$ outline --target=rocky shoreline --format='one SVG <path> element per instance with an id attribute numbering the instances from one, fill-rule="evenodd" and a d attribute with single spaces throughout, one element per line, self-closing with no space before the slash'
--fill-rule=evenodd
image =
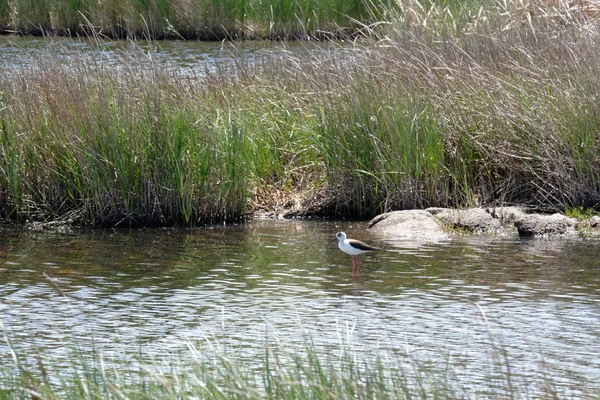
<path id="1" fill-rule="evenodd" d="M 433 207 L 424 209 L 394 211 L 381 214 L 368 221 L 367 228 L 372 233 L 395 238 L 411 238 L 419 240 L 446 240 L 458 235 L 481 235 L 488 236 L 521 237 L 600 236 L 600 216 L 592 216 L 588 218 L 573 218 L 560 213 L 546 214 L 532 211 L 525 207 L 510 206 L 506 207 L 479 207 L 459 209 Z M 269 212 L 253 212 L 247 215 L 250 219 L 273 219 L 306 218 L 305 214 L 294 208 L 281 213 Z M 25 224 L 26 228 L 34 230 L 51 229 L 70 229 L 75 226 L 72 219 L 43 222 L 32 221 Z"/>
<path id="2" fill-rule="evenodd" d="M 423 210 L 411 210 L 395 211 L 382 214 L 372 219 L 367 226 L 370 231 L 387 236 L 404 237 L 427 240 L 443 240 L 458 234 L 477 234 L 522 237 L 533 237 L 587 235 L 600 235 L 600 217 L 596 216 L 587 219 L 581 220 L 558 213 L 552 214 L 545 214 L 530 212 L 524 207 L 497 207 L 493 208 L 470 208 L 464 209 L 430 208 Z"/>

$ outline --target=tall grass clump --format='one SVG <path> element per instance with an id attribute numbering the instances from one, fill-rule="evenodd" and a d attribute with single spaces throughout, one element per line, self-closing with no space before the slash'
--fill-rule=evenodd
<path id="1" fill-rule="evenodd" d="M 383 3 L 360 0 L 338 1 L 279 0 L 275 1 L 240 0 L 144 0 L 105 0 L 94 2 L 78 0 L 46 0 L 42 1 L 26 0 L 1 0 L 0 5 L 0 21 L 7 21 L 4 30 L 23 34 L 68 35 L 86 35 L 97 33 L 114 38 L 149 37 L 155 39 L 206 39 L 211 40 L 255 38 L 277 39 L 323 37 L 353 34 L 361 25 L 373 22 L 373 11 L 381 8 Z"/>
<path id="2" fill-rule="evenodd" d="M 406 1 L 389 10 L 389 21 L 370 32 L 371 40 L 341 50 L 343 60 L 289 59 L 282 75 L 301 80 L 308 111 L 319 118 L 313 136 L 326 177 L 326 188 L 332 200 L 327 209 L 330 214 L 358 217 L 370 217 L 377 213 L 395 209 L 470 205 L 476 195 L 487 205 L 524 204 L 543 209 L 562 210 L 573 205 L 598 206 L 598 143 L 592 127 L 597 125 L 597 75 L 598 46 L 597 23 L 589 8 L 567 9 L 546 4 L 509 2 L 501 4 L 481 2 L 481 8 L 461 8 L 460 18 L 454 16 L 452 7 Z"/>
<path id="3" fill-rule="evenodd" d="M 306 127 L 315 124 L 298 109 L 289 111 L 294 96 L 259 80 L 255 75 L 261 66 L 247 66 L 241 58 L 236 67 L 224 63 L 215 71 L 206 70 L 201 76 L 175 68 L 164 68 L 156 62 L 143 60 L 133 53 L 122 54 L 121 64 L 117 68 L 89 61 L 75 55 L 71 63 L 64 65 L 50 58 L 42 60 L 31 69 L 9 70 L 0 79 L 0 205 L 3 218 L 21 221 L 61 221 L 88 226 L 153 226 L 190 225 L 240 220 L 246 215 L 251 196 L 258 188 L 284 181 L 290 191 L 292 186 L 309 186 L 295 179 L 317 161 Z"/>
<path id="4" fill-rule="evenodd" d="M 442 178 L 444 173 L 441 169 L 445 162 L 445 133 L 433 105 L 409 87 L 390 86 L 376 79 L 368 80 L 350 88 L 341 101 L 325 104 L 323 121 L 319 128 L 319 133 L 322 140 L 325 165 L 330 172 L 332 183 L 336 185 L 340 206 L 347 208 L 346 212 L 359 217 L 369 216 L 371 211 L 412 207 L 423 207 L 428 202 L 446 203 L 449 192 Z"/>
<path id="5" fill-rule="evenodd" d="M 251 60 L 233 50 L 231 59 L 201 73 L 151 60 L 152 55 L 123 54 L 116 68 L 75 56 L 69 64 L 41 58 L 31 69 L 7 69 L 0 77 L 0 205 L 2 217 L 20 220 L 70 220 L 93 226 L 134 225 L 186 225 L 243 218 L 247 211 L 262 209 L 365 218 L 392 209 L 471 205 L 476 195 L 484 205 L 523 204 L 546 210 L 599 207 L 599 113 L 600 39 L 597 20 L 589 8 L 562 8 L 562 4 L 506 2 L 461 9 L 459 19 L 451 7 L 400 0 L 387 13 L 385 23 L 365 28 L 370 38 L 348 43 L 331 43 L 327 49 L 310 47 L 297 54 L 283 47 L 259 53 Z"/>
<path id="6" fill-rule="evenodd" d="M 247 178 L 252 145 L 233 111 L 215 112 L 211 97 L 207 97 L 182 99 L 175 96 L 189 88 L 168 86 L 180 84 L 176 76 L 157 76 L 158 71 L 130 70 L 114 75 L 83 64 L 63 68 L 55 64 L 41 64 L 38 69 L 24 73 L 17 82 L 3 82 L 3 97 L 0 151 L 1 156 L 0 181 L 5 216 L 19 219 L 24 216 L 35 219 L 62 218 L 78 220 L 92 226 L 121 224 L 132 225 L 170 225 L 239 219 L 246 210 L 248 186 Z"/>
<path id="7" fill-rule="evenodd" d="M 468 205 L 476 193 L 486 204 L 528 204 L 538 208 L 562 210 L 571 205 L 598 206 L 599 143 L 593 126 L 598 126 L 597 89 L 599 40 L 595 15 L 588 7 L 565 9 L 561 2 L 554 5 L 511 2 L 493 5 L 483 2 L 479 11 L 463 13 L 460 20 L 453 16 L 450 7 L 423 7 L 417 2 L 398 2 L 388 25 L 372 34 L 379 39 L 356 52 L 351 66 L 340 69 L 337 89 L 319 103 L 323 117 L 321 126 L 326 165 L 338 208 L 347 210 L 342 214 L 357 216 L 401 208 Z M 332 77 L 315 78 L 331 82 Z"/>

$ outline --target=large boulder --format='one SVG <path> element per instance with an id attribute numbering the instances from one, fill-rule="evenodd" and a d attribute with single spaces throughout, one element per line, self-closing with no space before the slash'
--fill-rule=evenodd
<path id="1" fill-rule="evenodd" d="M 399 237 L 406 237 L 425 240 L 441 240 L 448 239 L 449 235 L 445 231 L 443 226 L 434 215 L 427 211 L 423 210 L 405 210 L 389 212 L 379 215 L 374 218 L 369 222 L 368 227 L 371 231 L 382 234 Z"/>
<path id="2" fill-rule="evenodd" d="M 538 214 L 524 214 L 514 221 L 514 224 L 518 231 L 520 236 L 535 236 L 558 235 L 572 234 L 577 232 L 577 220 L 558 213 L 550 215 Z"/>
<path id="3" fill-rule="evenodd" d="M 418 239 L 437 240 L 449 238 L 449 233 L 479 233 L 500 235 L 539 236 L 552 236 L 576 233 L 580 227 L 576 219 L 560 214 L 549 215 L 545 214 L 527 213 L 526 208 L 516 207 L 492 207 L 487 208 L 450 209 L 446 208 L 429 208 L 425 210 L 410 210 L 389 212 L 376 217 L 369 222 L 369 227 L 372 231 L 391 236 L 400 237 L 410 237 Z M 600 218 L 590 220 L 588 224 L 589 228 L 598 230 L 600 226 Z"/>

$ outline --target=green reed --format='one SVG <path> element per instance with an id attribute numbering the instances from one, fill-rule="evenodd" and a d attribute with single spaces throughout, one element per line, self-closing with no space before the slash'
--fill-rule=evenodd
<path id="1" fill-rule="evenodd" d="M 337 195 L 337 207 L 342 213 L 358 216 L 369 216 L 373 211 L 380 212 L 389 209 L 422 207 L 427 203 L 447 203 L 441 169 L 445 162 L 445 134 L 433 106 L 408 86 L 400 87 L 389 82 L 375 79 L 358 82 L 358 86 L 351 86 L 342 99 L 325 105 L 323 121 L 319 128 L 327 170 L 332 184 L 340 185 Z"/>
<path id="2" fill-rule="evenodd" d="M 123 223 L 130 225 L 159 225 L 188 224 L 238 218 L 244 213 L 247 196 L 246 165 L 249 151 L 243 126 L 238 128 L 234 120 L 211 116 L 214 112 L 188 99 L 182 104 L 163 97 L 168 95 L 151 76 L 129 76 L 134 82 L 125 83 L 108 74 L 92 72 L 84 67 L 75 72 L 82 79 L 90 79 L 83 87 L 69 81 L 70 73 L 53 65 L 36 72 L 41 82 L 27 104 L 18 104 L 14 98 L 7 99 L 5 111 L 17 112 L 19 128 L 11 129 L 7 123 L 3 124 L 3 186 L 9 194 L 4 200 L 14 205 L 13 216 L 18 217 L 20 212 L 41 220 L 55 216 L 82 218 L 90 225 L 109 225 Z M 27 185 L 27 194 L 23 195 L 20 185 Z M 37 216 L 38 208 L 46 211 Z"/>
<path id="3" fill-rule="evenodd" d="M 90 226 L 185 225 L 242 219 L 256 201 L 269 206 L 298 203 L 311 213 L 366 218 L 392 209 L 470 205 L 476 194 L 484 205 L 518 203 L 557 210 L 599 205 L 599 143 L 597 138 L 600 37 L 567 11 L 557 20 L 553 15 L 530 20 L 516 2 L 507 8 L 488 8 L 455 25 L 447 8 L 425 8 L 414 5 L 390 14 L 388 23 L 369 31 L 370 39 L 348 46 L 341 43 L 337 53 L 314 55 L 276 52 L 251 62 L 233 50 L 231 64 L 223 63 L 199 76 L 142 60 L 137 52 L 123 54 L 119 71 L 74 56 L 68 66 L 49 59 L 41 60 L 30 70 L 7 69 L 0 77 L 0 215 L 19 220 L 67 220 Z"/>
<path id="4" fill-rule="evenodd" d="M 65 348 L 67 355 L 59 360 L 43 352 L 29 356 L 22 352 L 9 339 L 10 354 L 0 367 L 0 399 L 18 399 L 31 397 L 49 399 L 138 398 L 183 399 L 194 398 L 229 399 L 339 399 L 362 398 L 392 399 L 409 398 L 464 398 L 479 397 L 494 398 L 519 397 L 524 393 L 543 392 L 545 396 L 556 397 L 560 392 L 553 387 L 550 374 L 543 374 L 541 389 L 530 381 L 513 377 L 502 356 L 502 350 L 492 345 L 487 382 L 481 382 L 471 387 L 462 387 L 455 375 L 454 365 L 431 365 L 401 351 L 366 349 L 352 343 L 336 345 L 323 349 L 307 338 L 304 345 L 290 345 L 286 347 L 265 341 L 264 352 L 249 359 L 236 349 L 227 349 L 210 339 L 206 343 L 196 342 L 181 343 L 183 349 L 167 356 L 145 354 L 143 345 L 129 353 L 123 352 L 108 357 L 94 348 Z"/>
<path id="5" fill-rule="evenodd" d="M 350 34 L 359 24 L 372 22 L 373 12 L 382 6 L 378 1 L 372 3 L 361 0 L 339 1 L 278 0 L 274 1 L 240 0 L 138 0 L 85 2 L 81 0 L 46 0 L 42 1 L 18 0 L 10 2 L 0 0 L 0 21 L 4 21 L 5 29 L 27 34 L 85 35 L 95 31 L 111 37 L 122 38 L 128 37 L 179 38 L 219 40 L 225 38 L 300 38 L 328 36 L 330 34 Z"/>

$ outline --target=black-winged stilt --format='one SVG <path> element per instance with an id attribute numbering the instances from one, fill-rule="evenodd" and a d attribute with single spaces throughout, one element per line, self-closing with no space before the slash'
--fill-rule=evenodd
<path id="1" fill-rule="evenodd" d="M 345 232 L 339 232 L 335 235 L 338 241 L 338 246 L 340 250 L 350 255 L 352 259 L 352 276 L 360 276 L 360 267 L 358 259 L 358 255 L 371 251 L 375 250 L 379 250 L 381 249 L 367 244 L 361 241 L 353 239 L 348 239 Z"/>

